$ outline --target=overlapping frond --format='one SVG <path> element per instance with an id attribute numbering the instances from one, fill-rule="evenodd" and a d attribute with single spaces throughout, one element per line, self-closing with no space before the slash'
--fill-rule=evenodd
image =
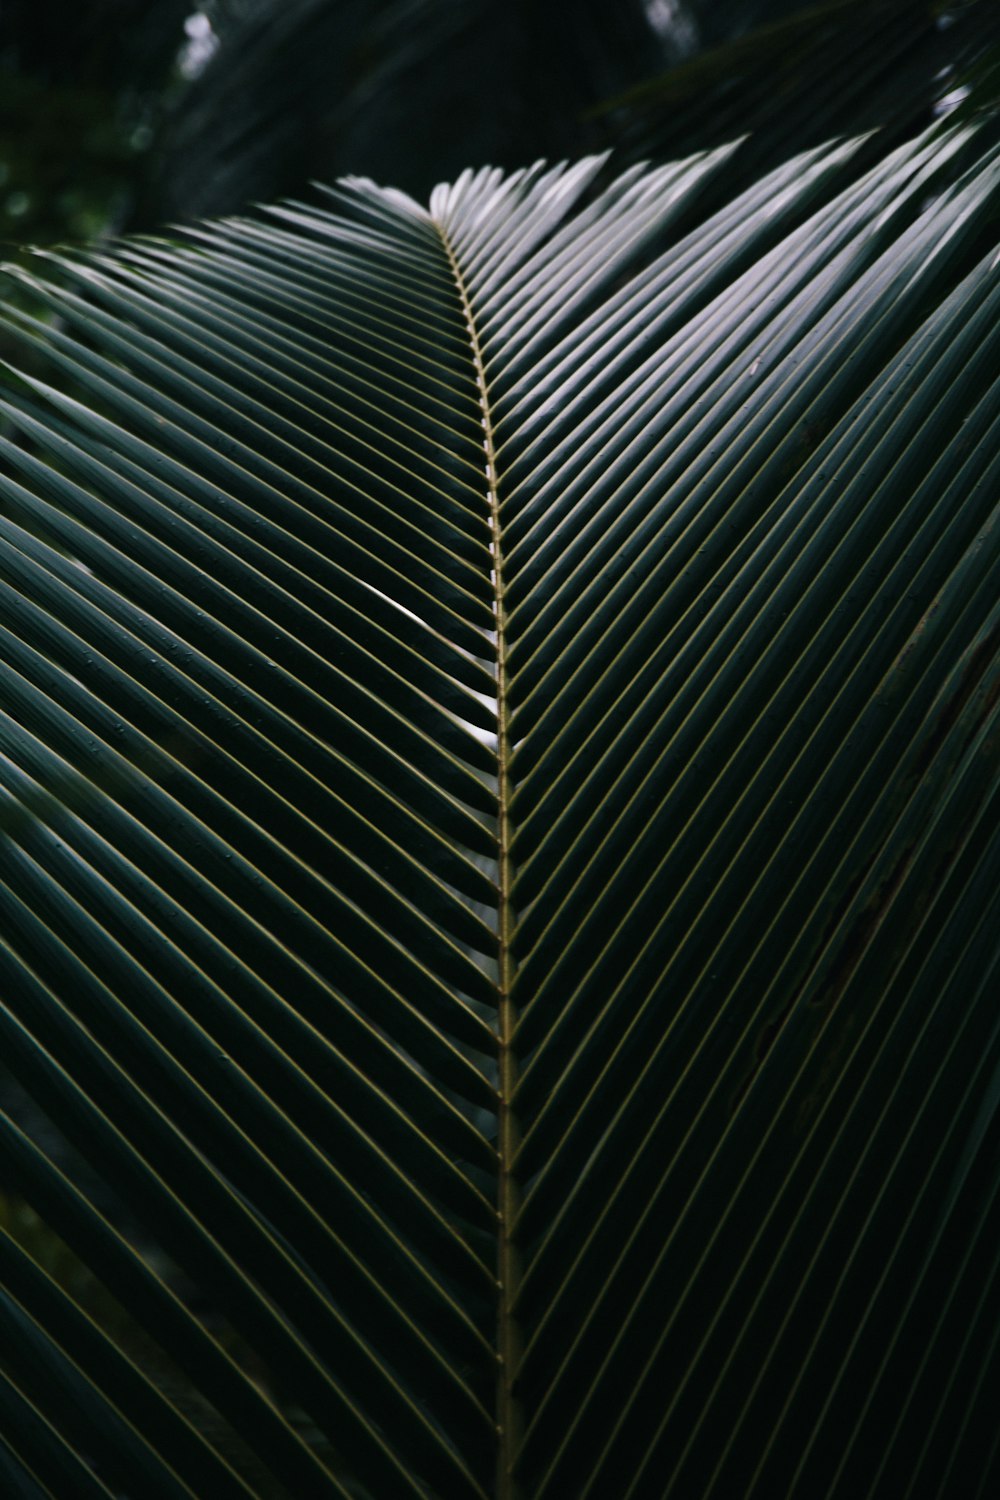
<path id="1" fill-rule="evenodd" d="M 856 143 L 818 147 L 739 191 L 718 211 L 733 148 L 610 179 L 604 163 L 467 174 L 423 209 L 401 195 L 348 179 L 324 202 L 54 260 L 5 316 L 23 351 L 0 404 L 0 644 L 5 684 L 0 759 L 0 1025 L 5 1063 L 60 1135 L 3 1114 L 3 1192 L 30 1207 L 79 1272 L 73 1285 L 13 1230 L 0 1234 L 4 1482 L 13 1494 L 503 1496 L 881 1495 L 886 1471 L 932 1496 L 960 1469 L 984 1492 L 997 1471 L 986 1399 L 997 1347 L 984 1325 L 995 1297 L 996 937 L 998 351 L 1000 154 L 981 127 L 935 129 L 861 171 Z M 97 1282 L 115 1298 L 118 1328 L 91 1303 Z"/>

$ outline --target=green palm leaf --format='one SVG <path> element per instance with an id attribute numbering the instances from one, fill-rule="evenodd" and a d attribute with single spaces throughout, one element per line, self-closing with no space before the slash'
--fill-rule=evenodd
<path id="1" fill-rule="evenodd" d="M 998 1472 L 987 1394 L 995 1372 L 996 867 L 996 498 L 1000 473 L 996 229 L 1000 157 L 985 124 L 935 129 L 872 165 L 856 143 L 820 147 L 734 192 L 731 147 L 610 179 L 604 164 L 467 174 L 424 207 L 360 179 L 341 182 L 321 209 L 298 204 L 104 252 L 54 256 L 5 316 L 24 352 L 2 401 L 0 1026 L 5 1063 L 44 1116 L 0 1114 L 8 1216 L 0 1242 L 2 1481 L 12 1495 L 826 1496 L 989 1492 Z"/>

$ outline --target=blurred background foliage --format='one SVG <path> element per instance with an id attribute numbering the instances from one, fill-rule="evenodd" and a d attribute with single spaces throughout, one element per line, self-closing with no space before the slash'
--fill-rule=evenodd
<path id="1" fill-rule="evenodd" d="M 467 165 L 488 161 L 504 167 L 613 147 L 630 160 L 684 153 L 749 133 L 754 169 L 833 133 L 877 130 L 895 136 L 921 128 L 933 113 L 994 97 L 1000 13 L 996 0 L 830 0 L 820 5 L 788 0 L 578 0 L 567 10 L 521 0 L 201 0 L 0 0 L 0 238 L 13 245 L 87 239 L 237 210 L 249 202 L 303 191 L 309 180 L 356 172 L 423 194 Z"/>
<path id="2" fill-rule="evenodd" d="M 13 243 L 87 239 L 120 228 L 130 221 L 154 137 L 180 81 L 177 58 L 192 0 L 0 0 L 0 238 Z"/>

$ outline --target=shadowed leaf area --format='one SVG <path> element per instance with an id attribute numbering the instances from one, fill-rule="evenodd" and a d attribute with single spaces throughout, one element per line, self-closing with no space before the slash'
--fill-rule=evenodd
<path id="1" fill-rule="evenodd" d="M 597 154 L 569 164 L 465 170 L 423 202 L 358 176 L 264 210 L 9 266 L 0 394 L 0 1058 L 0 1493 L 30 1500 L 344 1500 L 883 1500 L 996 1494 L 1000 1067 L 997 816 L 1000 607 L 1000 142 L 995 111 L 978 107 L 879 137 L 824 138 L 754 159 L 732 134 L 640 166 Z"/>

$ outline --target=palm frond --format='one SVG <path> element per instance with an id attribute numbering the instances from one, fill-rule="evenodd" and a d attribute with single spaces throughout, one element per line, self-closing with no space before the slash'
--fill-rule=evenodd
<path id="1" fill-rule="evenodd" d="M 917 1495 L 987 1494 L 998 1473 L 992 1418 L 997 1033 L 996 838 L 999 151 L 987 123 L 938 126 L 873 163 L 857 141 L 815 147 L 734 193 L 731 145 L 609 180 L 605 163 L 466 173 L 423 208 L 400 193 L 348 178 L 325 199 L 96 252 L 50 256 L 4 317 L 27 354 L 5 385 L 0 570 L 4 713 L 0 743 L 0 1025 L 5 1063 L 67 1145 L 2 1114 L 4 1193 L 29 1205 L 82 1274 L 62 1283 L 37 1245 L 0 1233 L 4 1482 L 13 1494 L 485 1496 L 877 1496 L 886 1478 Z M 113 1321 L 87 1302 L 99 1282 L 120 1309 Z M 107 1185 L 106 1200 L 73 1167 L 77 1152 Z"/>

